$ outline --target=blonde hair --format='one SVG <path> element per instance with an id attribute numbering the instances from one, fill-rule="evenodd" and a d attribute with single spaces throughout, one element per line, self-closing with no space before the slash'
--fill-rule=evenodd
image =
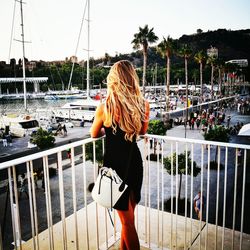
<path id="1" fill-rule="evenodd" d="M 117 127 L 117 123 L 121 130 L 125 132 L 125 139 L 131 141 L 132 141 L 134 136 L 137 136 L 140 132 L 142 127 L 142 123 L 145 119 L 145 108 L 144 99 L 141 93 L 139 85 L 139 79 L 137 75 L 135 70 L 130 62 L 126 60 L 122 60 L 115 63 L 112 67 L 107 77 L 107 84 L 108 88 L 106 102 L 104 111 L 105 117 L 104 125 L 113 128 L 113 133 L 116 133 Z"/>

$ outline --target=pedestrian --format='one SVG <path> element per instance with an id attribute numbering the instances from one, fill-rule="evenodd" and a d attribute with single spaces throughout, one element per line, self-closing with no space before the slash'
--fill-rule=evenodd
<path id="1" fill-rule="evenodd" d="M 71 148 L 68 148 L 67 151 L 67 158 L 70 159 L 71 162 Z M 68 143 L 71 143 L 71 141 L 70 139 Z"/>
<path id="2" fill-rule="evenodd" d="M 7 147 L 8 146 L 6 134 L 4 132 L 3 134 L 2 140 L 3 144 L 3 147 Z"/>
<path id="3" fill-rule="evenodd" d="M 42 181 L 42 188 L 45 192 L 45 182 L 43 169 L 40 173 Z"/>
<path id="4" fill-rule="evenodd" d="M 227 120 L 227 128 L 231 127 L 230 126 L 231 117 L 232 116 L 228 115 Z"/>
<path id="5" fill-rule="evenodd" d="M 201 123 L 200 118 L 197 118 L 196 121 L 196 125 L 198 130 L 200 126 L 200 121 Z"/>
<path id="6" fill-rule="evenodd" d="M 194 128 L 195 119 L 193 118 L 191 119 L 191 123 L 192 131 Z"/>
<path id="7" fill-rule="evenodd" d="M 201 219 L 202 212 L 201 210 L 203 209 L 204 203 L 204 196 L 202 199 L 201 195 L 201 191 L 198 191 L 198 193 L 194 198 L 194 209 L 199 220 Z"/>
<path id="8" fill-rule="evenodd" d="M 67 131 L 65 123 L 62 127 L 63 131 L 64 131 L 64 135 L 67 135 Z"/>
<path id="9" fill-rule="evenodd" d="M 240 149 L 239 148 L 237 153 L 238 161 L 239 166 L 241 164 L 242 156 L 242 150 Z"/>
<path id="10" fill-rule="evenodd" d="M 84 117 L 83 115 L 80 125 L 82 127 L 84 127 L 85 123 Z"/>
<path id="11" fill-rule="evenodd" d="M 59 121 L 57 128 L 56 133 L 59 134 L 61 133 L 62 127 L 60 122 Z"/>
<path id="12" fill-rule="evenodd" d="M 28 181 L 25 174 L 24 173 L 20 175 L 20 183 L 19 192 L 21 197 L 22 193 L 25 193 L 27 197 L 28 198 L 29 198 L 28 191 L 28 186 L 27 188 L 28 184 Z"/>
<path id="13" fill-rule="evenodd" d="M 190 118 L 188 121 L 190 129 L 191 131 L 192 127 L 192 120 Z"/>
<path id="14" fill-rule="evenodd" d="M 10 132 L 9 133 L 9 134 L 6 139 L 7 139 L 7 144 L 8 142 L 9 146 L 12 146 L 12 136 Z"/>
<path id="15" fill-rule="evenodd" d="M 121 236 L 121 250 L 140 250 L 139 241 L 134 222 L 134 211 L 136 206 L 139 202 L 141 197 L 141 190 L 143 175 L 143 169 L 141 153 L 136 143 L 136 139 L 138 135 L 146 133 L 148 127 L 149 111 L 149 104 L 142 96 L 139 85 L 139 79 L 134 68 L 130 62 L 126 60 L 122 60 L 115 63 L 112 67 L 107 77 L 107 86 L 108 92 L 106 102 L 100 104 L 96 111 L 95 116 L 91 130 L 91 136 L 95 138 L 106 134 L 106 139 L 104 161 L 104 166 L 109 167 L 115 170 L 121 179 L 127 176 L 126 180 L 123 181 L 129 186 L 118 201 L 114 206 L 118 213 L 122 225 Z M 130 152 L 132 153 L 129 166 L 126 165 Z"/>

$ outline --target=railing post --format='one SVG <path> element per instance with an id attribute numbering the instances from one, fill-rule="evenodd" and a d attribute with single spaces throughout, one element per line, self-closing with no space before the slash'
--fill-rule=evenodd
<path id="1" fill-rule="evenodd" d="M 174 248 L 173 247 L 173 143 L 171 143 L 170 153 L 171 161 L 171 230 L 170 235 L 171 233 L 170 249 Z"/>
<path id="2" fill-rule="evenodd" d="M 95 182 L 98 173 L 98 169 L 96 165 L 96 149 L 95 151 L 96 146 L 95 148 L 96 143 L 97 142 L 93 141 L 93 156 L 94 172 L 94 180 Z M 96 238 L 97 249 L 99 249 L 99 225 L 98 216 L 99 212 L 98 209 L 98 205 L 97 203 L 95 204 L 96 208 L 96 230 L 97 240 Z"/>
<path id="3" fill-rule="evenodd" d="M 210 183 L 210 169 L 211 153 L 211 145 L 208 145 L 208 158 L 207 156 L 208 164 L 207 181 L 207 190 L 206 194 L 207 192 L 206 207 L 206 227 L 205 244 L 205 250 L 207 249 L 208 237 L 208 228 L 209 212 L 209 199 Z"/>
<path id="4" fill-rule="evenodd" d="M 226 147 L 225 158 L 225 165 L 224 182 L 224 192 L 223 209 L 223 226 L 222 231 L 223 229 L 222 236 L 222 250 L 224 249 L 224 244 L 225 228 L 226 212 L 226 205 L 227 189 L 227 178 L 228 162 L 228 147 Z"/>
<path id="5" fill-rule="evenodd" d="M 47 221 L 49 237 L 49 249 L 54 249 L 54 244 L 53 227 L 52 214 L 51 205 L 50 188 L 49 175 L 48 156 L 44 156 L 43 159 L 43 169 L 44 175 L 45 191 L 46 203 Z"/>
<path id="6" fill-rule="evenodd" d="M 233 208 L 233 215 L 232 232 L 232 240 L 231 245 L 232 243 L 232 249 L 234 249 L 234 244 L 235 228 L 235 222 L 236 208 L 237 192 L 237 186 L 238 170 L 238 148 L 236 148 L 235 155 L 235 170 L 234 187 L 234 191 Z"/>
<path id="7" fill-rule="evenodd" d="M 65 209 L 64 192 L 63 174 L 62 165 L 62 153 L 60 152 L 57 153 L 58 170 L 59 188 L 60 207 L 61 218 L 62 222 L 62 231 L 63 249 L 66 250 L 67 250 L 67 233 L 65 217 Z"/>
<path id="8" fill-rule="evenodd" d="M 242 240 L 243 234 L 244 218 L 244 213 L 245 197 L 245 192 L 246 176 L 246 163 L 247 155 L 247 151 L 245 148 L 244 152 L 244 156 L 243 169 L 243 176 L 242 193 L 242 198 L 241 215 L 241 221 L 240 238 L 240 250 L 242 249 Z"/>
<path id="9" fill-rule="evenodd" d="M 160 143 L 158 139 L 157 142 L 157 245 L 159 249 L 160 235 L 160 222 L 159 217 L 160 219 L 159 215 L 160 216 L 159 212 L 160 204 L 160 171 L 159 173 L 160 169 L 160 159 L 159 161 L 160 155 Z"/>
<path id="10" fill-rule="evenodd" d="M 200 233 L 199 242 L 199 250 L 201 250 L 201 242 L 202 240 L 201 235 L 202 237 L 201 232 L 202 228 L 203 214 L 204 199 L 203 198 L 204 195 L 203 194 L 204 190 L 203 189 L 204 179 L 203 181 L 204 171 L 204 144 L 202 144 L 201 147 L 201 211 L 200 220 L 199 229 Z"/>
<path id="11" fill-rule="evenodd" d="M 184 237 L 184 250 L 188 249 L 187 248 L 186 244 L 187 238 L 187 229 L 186 231 L 187 223 L 187 198 L 188 194 L 187 196 L 188 182 L 188 163 L 187 154 L 188 148 L 186 143 L 185 148 L 186 153 L 185 170 L 185 220 Z"/>
<path id="12" fill-rule="evenodd" d="M 177 232 L 178 224 L 178 200 L 179 196 L 178 198 L 179 189 L 178 182 L 179 184 L 178 178 L 179 174 L 178 176 L 178 156 L 179 150 L 178 145 L 179 145 L 177 141 L 176 144 L 176 161 L 175 165 L 176 164 L 175 168 L 176 172 L 176 201 L 175 199 L 176 203 L 176 205 L 175 209 L 176 207 L 175 216 L 176 217 L 175 224 L 175 239 L 176 249 L 178 245 L 177 238 L 178 230 Z"/>
<path id="13" fill-rule="evenodd" d="M 88 215 L 87 198 L 87 188 L 86 181 L 87 183 L 86 172 L 86 144 L 82 145 L 83 159 L 83 175 L 84 191 L 84 197 L 85 213 L 85 224 L 86 236 L 87 246 L 87 250 L 91 249 L 90 248 L 89 241 L 89 232 L 88 219 Z"/>
<path id="14" fill-rule="evenodd" d="M 75 151 L 73 146 L 71 149 L 71 167 L 72 187 L 73 205 L 74 222 L 75 226 L 75 236 L 76 248 L 77 250 L 79 249 L 79 245 L 78 228 L 77 210 L 76 193 L 76 186 L 75 169 Z"/>
<path id="15" fill-rule="evenodd" d="M 0 224 L 0 250 L 3 250 L 3 244 L 2 235 L 1 222 Z"/>
<path id="16" fill-rule="evenodd" d="M 162 206 L 161 210 L 162 208 L 161 224 L 162 222 L 161 227 L 161 234 L 162 248 L 163 250 L 164 244 L 164 215 L 163 217 L 164 213 L 164 144 L 164 140 L 161 140 L 161 151 L 162 149 L 161 153 L 162 157 L 161 155 L 161 165 L 162 175 L 161 173 L 162 180 L 161 178 L 162 184 L 162 196 L 161 198 Z"/>

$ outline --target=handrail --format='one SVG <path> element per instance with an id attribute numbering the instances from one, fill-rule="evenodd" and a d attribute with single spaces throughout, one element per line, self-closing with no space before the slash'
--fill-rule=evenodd
<path id="1" fill-rule="evenodd" d="M 70 147 L 75 147 L 83 145 L 97 140 L 101 138 L 88 138 L 86 139 L 80 140 L 72 143 L 46 150 L 26 156 L 4 162 L 0 164 L 0 170 L 6 169 L 7 168 L 11 166 L 27 162 L 27 161 L 31 161 L 49 155 L 57 153 L 63 151 L 67 150 Z M 141 136 L 141 138 L 145 137 L 149 137 L 154 139 L 165 140 L 180 142 L 194 143 L 199 144 L 213 145 L 218 146 L 234 148 L 245 149 L 250 150 L 250 145 L 245 144 L 241 144 L 229 143 L 212 141 L 202 140 L 193 139 L 176 137 L 166 136 L 156 135 L 150 134 L 146 134 L 143 136 Z"/>
<path id="2" fill-rule="evenodd" d="M 23 163 L 47 156 L 53 154 L 55 154 L 59 152 L 67 150 L 70 146 L 70 148 L 80 146 L 91 142 L 97 140 L 101 138 L 94 139 L 96 138 L 87 138 L 82 140 L 81 140 L 53 148 L 29 155 L 15 159 L 4 162 L 0 164 L 0 170 L 6 169 L 7 168 L 11 166 Z"/>

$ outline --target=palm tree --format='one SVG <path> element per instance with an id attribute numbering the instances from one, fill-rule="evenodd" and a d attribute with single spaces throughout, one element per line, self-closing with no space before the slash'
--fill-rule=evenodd
<path id="1" fill-rule="evenodd" d="M 167 38 L 163 37 L 163 41 L 158 45 L 157 50 L 161 55 L 164 58 L 166 58 L 166 86 L 167 84 L 166 93 L 166 111 L 169 111 L 169 104 L 170 86 L 170 62 L 171 64 L 170 58 L 172 54 L 175 50 L 175 46 L 174 41 L 169 35 Z"/>
<path id="2" fill-rule="evenodd" d="M 227 87 L 228 85 L 227 91 L 228 95 L 232 94 L 233 86 L 233 81 L 235 74 L 236 70 L 237 72 L 237 67 L 239 67 L 235 64 L 231 63 L 226 63 L 225 68 L 225 69 L 227 73 Z"/>
<path id="3" fill-rule="evenodd" d="M 222 95 L 222 74 L 224 73 L 225 67 L 225 62 L 222 60 L 218 59 L 217 63 L 218 73 L 218 77 L 219 93 L 220 98 Z"/>
<path id="4" fill-rule="evenodd" d="M 179 56 L 183 57 L 185 62 L 185 75 L 186 91 L 186 113 L 185 130 L 185 138 L 186 136 L 186 129 L 188 118 L 188 67 L 187 69 L 188 58 L 191 56 L 192 52 L 191 48 L 186 44 L 184 44 L 179 50 L 178 52 Z"/>
<path id="5" fill-rule="evenodd" d="M 212 56 L 209 56 L 207 60 L 207 65 L 208 63 L 211 67 L 211 100 L 213 100 L 214 94 L 214 71 L 216 63 L 216 57 Z"/>
<path id="6" fill-rule="evenodd" d="M 135 49 L 139 49 L 141 46 L 143 50 L 143 82 L 142 80 L 143 88 L 143 93 L 145 96 L 145 89 L 146 73 L 147 63 L 148 45 L 151 43 L 153 43 L 157 41 L 158 39 L 153 30 L 154 28 L 149 29 L 147 24 L 146 26 L 145 24 L 144 28 L 139 27 L 139 32 L 135 34 L 134 33 L 134 38 L 131 43 L 133 44 L 133 48 Z"/>
<path id="7" fill-rule="evenodd" d="M 200 82 L 201 90 L 200 93 L 202 101 L 203 99 L 203 63 L 205 62 L 206 58 L 206 53 L 205 55 L 204 51 L 200 50 L 202 51 L 197 52 L 194 57 L 195 60 L 198 64 L 199 62 L 200 68 Z"/>

